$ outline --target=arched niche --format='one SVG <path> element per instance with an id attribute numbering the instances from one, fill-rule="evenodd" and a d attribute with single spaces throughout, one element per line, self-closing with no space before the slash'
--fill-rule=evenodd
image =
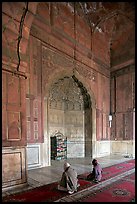
<path id="1" fill-rule="evenodd" d="M 45 90 L 47 90 L 43 93 L 44 105 L 44 134 L 45 139 L 47 142 L 47 149 L 49 149 L 50 141 L 50 137 L 54 132 L 59 131 L 67 137 L 67 145 L 68 143 L 67 149 L 69 152 L 69 144 L 70 144 L 72 151 L 67 153 L 69 158 L 76 157 L 83 157 L 90 156 L 94 157 L 96 154 L 96 117 L 95 98 L 93 93 L 90 89 L 89 85 L 86 84 L 84 79 L 83 79 L 75 75 L 75 76 L 68 72 L 66 74 L 64 71 L 53 75 L 55 76 L 50 76 L 49 80 L 45 86 Z M 73 96 L 72 84 L 75 84 L 78 90 L 77 89 L 76 93 L 80 92 L 81 100 L 81 103 L 77 96 L 77 100 L 73 101 L 74 97 Z M 69 88 L 65 85 L 63 87 L 63 81 L 70 86 L 71 94 L 69 97 L 69 99 L 61 93 L 69 93 Z M 80 127 L 80 117 L 78 111 L 82 111 L 81 112 L 82 123 Z M 77 155 L 72 154 L 76 149 L 80 149 Z M 61 92 L 57 91 L 61 83 L 62 81 L 62 88 Z M 49 164 L 51 161 L 51 154 L 49 154 Z M 73 134 L 69 134 L 69 127 Z M 66 118 L 66 111 L 69 116 Z M 79 147 L 81 142 L 82 147 L 83 148 Z M 76 123 L 78 128 L 75 129 Z M 81 135 L 81 137 L 77 137 L 77 135 Z M 78 130 L 81 126 L 81 131 Z M 75 114 L 78 117 L 74 117 Z M 74 134 L 76 138 L 74 140 Z M 73 149 L 72 146 L 72 141 L 73 143 Z M 53 88 L 55 90 L 52 92 Z M 66 101 L 64 104 L 64 99 Z M 71 124 L 69 124 L 70 122 L 71 120 Z M 80 151 L 82 152 L 80 155 Z M 54 114 L 51 113 L 54 112 Z"/>

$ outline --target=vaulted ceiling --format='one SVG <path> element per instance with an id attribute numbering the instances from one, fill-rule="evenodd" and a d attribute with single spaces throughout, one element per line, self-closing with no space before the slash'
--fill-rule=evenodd
<path id="1" fill-rule="evenodd" d="M 134 58 L 135 30 L 135 2 L 74 2 L 76 3 L 71 2 L 67 2 L 66 5 L 69 6 L 71 10 L 85 19 L 91 28 L 92 32 L 92 34 L 96 32 L 98 32 L 102 35 L 104 35 L 106 39 L 109 43 L 110 45 L 111 65 L 115 65 L 116 57 L 119 55 L 122 59 L 121 53 L 123 53 L 127 52 L 124 56 L 131 58 Z M 131 50 L 130 54 L 129 50 Z"/>
<path id="2" fill-rule="evenodd" d="M 38 12 L 39 4 L 41 9 L 44 3 L 48 8 L 47 12 L 50 16 L 49 12 L 55 12 L 54 14 L 58 13 L 60 15 L 59 9 L 61 8 L 61 5 L 65 6 L 73 15 L 77 15 L 84 20 L 89 27 L 91 31 L 91 36 L 93 44 L 92 51 L 92 60 L 96 54 L 100 55 L 99 58 L 111 67 L 121 63 L 125 60 L 130 60 L 134 59 L 135 55 L 135 2 L 38 2 L 16 2 L 16 5 L 13 1 L 9 3 L 5 2 L 2 4 L 3 22 L 3 47 L 6 46 L 10 56 L 10 48 L 17 48 L 17 54 L 19 57 L 19 51 L 24 54 L 26 51 L 28 41 L 31 27 L 32 23 L 36 17 Z M 12 36 L 9 31 L 13 31 L 15 36 Z M 104 50 L 102 51 L 99 54 L 99 50 Z M 20 63 L 20 58 L 19 61 L 18 67 Z M 54 7 L 53 11 L 51 8 Z"/>

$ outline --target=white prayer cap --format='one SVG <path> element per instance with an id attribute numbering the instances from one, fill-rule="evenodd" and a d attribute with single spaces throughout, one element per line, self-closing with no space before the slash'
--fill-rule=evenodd
<path id="1" fill-rule="evenodd" d="M 66 162 L 64 164 L 64 170 L 66 170 L 69 166 L 70 168 L 70 164 Z"/>

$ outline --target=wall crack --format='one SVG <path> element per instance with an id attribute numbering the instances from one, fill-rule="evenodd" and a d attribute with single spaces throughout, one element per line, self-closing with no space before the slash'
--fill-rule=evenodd
<path id="1" fill-rule="evenodd" d="M 22 39 L 22 33 L 24 22 L 28 9 L 28 2 L 26 2 L 26 7 L 22 9 L 24 10 L 21 18 L 19 29 L 19 33 L 17 47 L 18 62 L 17 69 L 17 71 L 19 71 L 20 61 L 21 61 L 20 56 L 20 51 L 19 51 L 21 39 Z"/>

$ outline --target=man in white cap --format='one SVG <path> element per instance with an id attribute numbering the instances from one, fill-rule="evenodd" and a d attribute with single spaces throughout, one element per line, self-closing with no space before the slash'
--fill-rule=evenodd
<path id="1" fill-rule="evenodd" d="M 79 183 L 78 185 L 77 172 L 72 168 L 71 168 L 70 164 L 66 162 L 64 164 L 64 172 L 63 172 L 61 180 L 58 186 L 58 190 L 66 191 L 70 194 L 71 194 L 77 191 L 77 189 L 80 185 Z"/>

